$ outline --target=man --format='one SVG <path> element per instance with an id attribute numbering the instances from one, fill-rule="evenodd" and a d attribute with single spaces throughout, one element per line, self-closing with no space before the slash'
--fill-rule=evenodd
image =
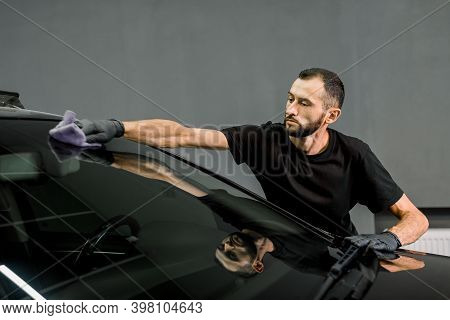
<path id="1" fill-rule="evenodd" d="M 375 250 L 392 252 L 399 247 L 416 241 L 428 229 L 428 220 L 414 205 L 397 185 L 373 153 L 368 145 L 358 139 L 345 135 L 327 127 L 340 118 L 345 93 L 343 84 L 336 73 L 323 69 L 315 68 L 302 71 L 289 89 L 284 124 L 273 124 L 269 122 L 260 126 L 241 126 L 224 129 L 220 131 L 207 129 L 189 128 L 172 121 L 158 119 L 122 122 L 115 120 L 104 120 L 98 121 L 82 120 L 79 124 L 87 138 L 87 142 L 107 142 L 113 138 L 123 136 L 128 139 L 159 147 L 197 147 L 229 149 L 238 164 L 245 162 L 252 170 L 261 184 L 268 200 L 304 219 L 321 226 L 331 232 L 347 236 L 355 234 L 355 230 L 350 220 L 349 212 L 356 203 L 364 204 L 374 213 L 387 209 L 399 219 L 397 224 L 381 234 L 350 236 L 347 240 L 358 246 L 367 246 Z"/>

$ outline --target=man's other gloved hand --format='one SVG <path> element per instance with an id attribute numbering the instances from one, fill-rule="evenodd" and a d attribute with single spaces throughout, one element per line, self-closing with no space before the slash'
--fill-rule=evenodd
<path id="1" fill-rule="evenodd" d="M 116 137 L 120 137 L 124 135 L 124 126 L 122 122 L 118 120 L 113 119 L 109 120 L 98 120 L 94 121 L 86 119 L 75 122 L 82 130 L 86 136 L 86 141 L 89 143 L 106 143 Z"/>
<path id="2" fill-rule="evenodd" d="M 388 231 L 386 231 L 380 234 L 366 234 L 347 237 L 344 239 L 344 243 L 351 244 L 361 248 L 361 247 L 365 247 L 366 249 L 370 249 L 376 254 L 379 259 L 384 259 L 389 260 L 397 258 L 397 255 L 393 252 L 401 246 L 401 242 L 396 235 Z"/>

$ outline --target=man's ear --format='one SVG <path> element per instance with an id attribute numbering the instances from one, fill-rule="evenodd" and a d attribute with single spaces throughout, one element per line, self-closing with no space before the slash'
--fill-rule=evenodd
<path id="1" fill-rule="evenodd" d="M 334 123 L 340 117 L 341 113 L 341 109 L 340 109 L 337 107 L 331 107 L 328 111 L 327 109 L 327 114 L 326 118 L 325 123 L 330 124 Z"/>
<path id="2" fill-rule="evenodd" d="M 260 260 L 255 260 L 252 265 L 253 270 L 257 272 L 258 273 L 264 272 L 263 271 L 264 269 L 264 265 L 262 261 Z"/>

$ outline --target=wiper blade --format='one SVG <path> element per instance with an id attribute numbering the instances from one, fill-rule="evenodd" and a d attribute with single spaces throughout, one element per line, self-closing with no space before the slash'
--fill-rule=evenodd
<path id="1" fill-rule="evenodd" d="M 370 284 L 375 280 L 378 267 L 378 260 L 374 255 L 370 256 L 366 256 L 366 252 L 365 248 L 361 248 L 353 245 L 350 245 L 339 260 L 333 265 L 328 273 L 325 281 L 319 290 L 314 299 L 345 299 L 350 298 L 354 299 L 358 298 L 362 298 L 365 293 L 368 289 Z M 360 261 L 364 256 L 370 259 L 368 265 L 366 265 Z M 353 266 L 356 262 L 357 266 Z"/>

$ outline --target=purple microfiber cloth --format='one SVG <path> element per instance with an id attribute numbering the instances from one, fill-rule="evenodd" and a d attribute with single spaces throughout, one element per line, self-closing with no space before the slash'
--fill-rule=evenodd
<path id="1" fill-rule="evenodd" d="M 64 115 L 62 121 L 54 128 L 49 131 L 49 135 L 53 138 L 61 142 L 72 145 L 80 147 L 101 147 L 101 144 L 97 143 L 86 143 L 86 137 L 83 131 L 79 128 L 75 122 L 76 120 L 76 115 L 73 111 L 67 110 Z"/>

